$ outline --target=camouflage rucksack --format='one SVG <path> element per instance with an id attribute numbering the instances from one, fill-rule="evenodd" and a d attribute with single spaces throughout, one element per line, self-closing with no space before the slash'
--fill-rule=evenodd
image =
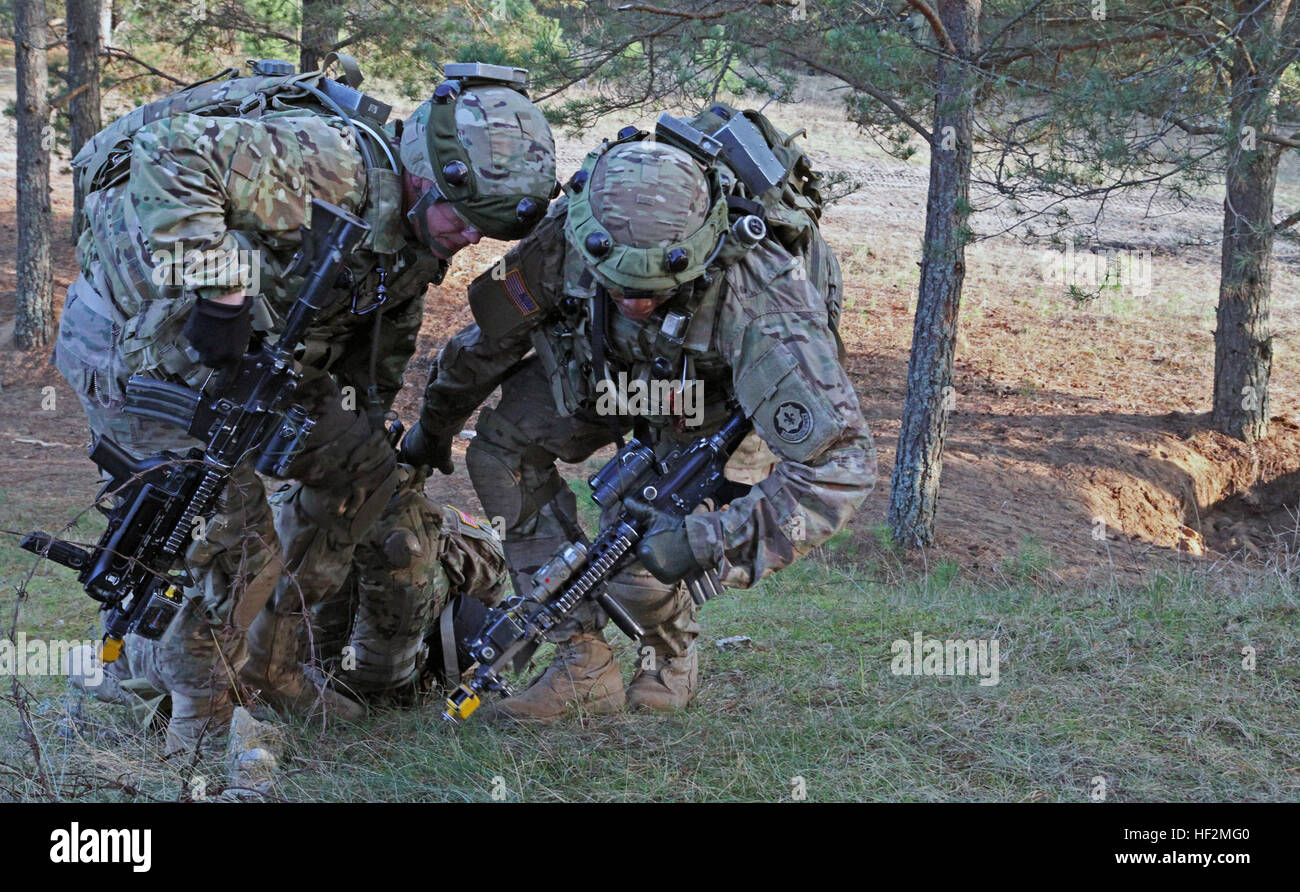
<path id="1" fill-rule="evenodd" d="M 769 235 L 803 263 L 809 279 L 827 299 L 829 326 L 837 335 L 843 300 L 843 283 L 839 264 L 820 233 L 819 224 L 824 202 L 819 188 L 823 176 L 812 168 L 810 159 L 795 139 L 804 131 L 788 134 L 775 127 L 765 115 L 753 109 L 739 110 L 719 101 L 685 122 L 698 132 L 715 139 L 717 145 L 704 147 L 707 154 L 715 153 L 733 169 L 749 199 L 761 205 Z M 683 133 L 665 125 L 666 114 L 656 129 L 656 137 L 681 145 Z"/>
<path id="2" fill-rule="evenodd" d="M 321 71 L 294 73 L 293 64 L 276 60 L 251 61 L 252 75 L 243 76 L 233 67 L 131 111 L 91 137 L 73 159 L 74 183 L 83 196 L 121 182 L 129 173 L 133 137 L 142 127 L 177 114 L 222 117 L 256 118 L 269 113 L 300 110 L 340 117 L 349 125 L 368 169 L 366 202 L 374 212 L 400 204 L 401 185 L 390 137 L 381 132 L 392 107 L 356 90 L 363 78 L 354 57 L 332 53 L 325 58 Z M 337 61 L 343 76 L 336 80 L 325 73 Z M 375 248 L 382 253 L 389 249 L 382 245 Z"/>

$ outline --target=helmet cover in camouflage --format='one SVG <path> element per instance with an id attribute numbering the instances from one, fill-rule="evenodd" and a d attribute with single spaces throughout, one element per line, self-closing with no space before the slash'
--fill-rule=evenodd
<path id="1" fill-rule="evenodd" d="M 405 168 L 416 176 L 436 182 L 439 191 L 465 220 L 489 237 L 510 240 L 522 238 L 542 219 L 555 188 L 555 149 L 550 127 L 541 111 L 516 89 L 502 85 L 480 84 L 463 88 L 454 80 L 443 83 L 434 97 L 420 105 L 404 124 L 399 156 Z"/>
<path id="2" fill-rule="evenodd" d="M 713 257 L 726 230 L 727 208 L 714 174 L 709 177 L 685 151 L 664 143 L 636 140 L 601 148 L 587 156 L 569 204 L 565 235 L 596 276 L 609 287 L 631 291 L 660 292 L 671 290 L 702 275 Z"/>

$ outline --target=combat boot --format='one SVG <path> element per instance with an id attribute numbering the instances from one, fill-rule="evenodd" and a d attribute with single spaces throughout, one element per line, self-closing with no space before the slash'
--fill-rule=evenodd
<path id="1" fill-rule="evenodd" d="M 482 720 L 554 721 L 582 712 L 594 714 L 609 714 L 621 710 L 625 701 L 622 677 L 610 647 L 601 634 L 580 633 L 573 638 L 558 645 L 551 665 L 521 693 L 485 707 L 480 714 Z"/>
<path id="2" fill-rule="evenodd" d="M 246 685 L 261 692 L 261 696 L 275 709 L 295 715 L 316 715 L 319 711 L 350 721 L 357 721 L 366 717 L 366 707 L 346 695 L 327 686 L 323 679 L 310 677 L 299 660 L 299 630 L 303 621 L 302 616 L 277 614 L 268 610 L 259 614 L 251 625 L 247 637 L 249 659 L 241 671 L 241 677 Z"/>
<path id="3" fill-rule="evenodd" d="M 227 737 L 235 708 L 228 689 L 205 694 L 192 696 L 172 691 L 172 713 L 166 730 L 165 747 L 166 754 L 194 754 L 201 748 L 200 755 L 207 756 L 219 752 Z"/>
<path id="4" fill-rule="evenodd" d="M 645 630 L 638 646 L 637 669 L 626 691 L 627 704 L 632 709 L 665 712 L 684 708 L 694 697 L 698 687 L 698 658 L 696 643 L 699 627 L 695 619 L 695 605 L 683 584 L 668 585 L 657 580 L 638 564 L 619 574 L 609 585 L 609 592 Z"/>
<path id="5" fill-rule="evenodd" d="M 655 647 L 653 656 L 644 654 L 626 692 L 627 705 L 632 709 L 660 712 L 670 712 L 683 708 L 693 700 L 698 688 L 698 655 L 695 642 L 691 642 L 685 654 L 672 656 Z"/>

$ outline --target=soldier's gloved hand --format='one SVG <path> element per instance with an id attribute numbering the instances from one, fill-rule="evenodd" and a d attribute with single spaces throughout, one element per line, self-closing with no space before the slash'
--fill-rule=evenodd
<path id="1" fill-rule="evenodd" d="M 684 519 L 650 508 L 649 512 L 652 518 L 649 528 L 637 545 L 637 556 L 647 571 L 664 583 L 675 583 L 703 568 L 693 554 L 686 531 Z"/>
<path id="2" fill-rule="evenodd" d="M 194 347 L 202 363 L 214 369 L 224 369 L 245 355 L 252 331 L 251 314 L 252 297 L 245 295 L 239 304 L 227 304 L 201 298 L 197 300 L 182 333 Z"/>
<path id="3" fill-rule="evenodd" d="M 440 436 L 430 436 L 423 429 L 421 424 L 418 420 L 406 434 L 398 450 L 398 461 L 420 467 L 433 467 L 446 475 L 450 475 L 455 471 L 451 456 L 452 435 L 448 433 Z"/>

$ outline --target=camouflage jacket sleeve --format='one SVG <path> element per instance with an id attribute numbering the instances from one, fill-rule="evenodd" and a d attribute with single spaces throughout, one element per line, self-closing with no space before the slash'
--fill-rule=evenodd
<path id="1" fill-rule="evenodd" d="M 478 276 L 470 286 L 467 295 L 476 321 L 453 336 L 441 351 L 430 374 L 420 424 L 428 432 L 454 431 L 491 394 L 512 368 L 532 348 L 532 333 L 557 304 L 563 288 L 564 236 L 564 216 L 550 216 L 534 232 L 509 251 L 502 260 Z"/>
<path id="2" fill-rule="evenodd" d="M 875 483 L 876 453 L 851 382 L 838 360 L 835 336 L 828 326 L 826 301 L 803 275 L 800 261 L 764 242 L 727 273 L 729 296 L 723 307 L 715 337 L 731 361 L 736 398 L 753 421 L 755 432 L 780 460 L 771 474 L 743 497 L 721 510 L 694 515 L 687 519 L 688 538 L 697 558 L 715 566 L 726 562 L 725 582 L 733 587 L 746 587 L 808 553 L 843 528 Z"/>
<path id="3" fill-rule="evenodd" d="M 450 595 L 463 594 L 477 599 L 490 606 L 499 603 L 505 593 L 509 578 L 503 550 L 499 539 L 489 526 L 451 506 L 444 506 L 438 558 L 450 582 Z"/>
<path id="4" fill-rule="evenodd" d="M 185 286 L 205 298 L 234 290 L 229 284 L 249 280 L 231 265 L 250 262 L 241 252 L 232 231 L 295 235 L 299 227 L 308 222 L 310 198 L 321 198 L 353 212 L 363 203 L 365 184 L 364 162 L 352 142 L 352 137 L 318 116 L 270 118 L 264 121 L 179 114 L 145 125 L 133 137 L 130 173 L 130 201 L 150 250 L 184 258 L 182 273 Z"/>
<path id="5" fill-rule="evenodd" d="M 418 334 L 423 320 L 424 298 L 420 296 L 409 301 L 391 313 L 385 313 L 381 330 L 377 367 L 378 379 L 375 383 L 381 401 L 385 408 L 390 408 L 402 386 L 404 372 L 415 350 Z M 355 351 L 369 358 L 370 346 L 368 338 L 364 350 Z"/>

